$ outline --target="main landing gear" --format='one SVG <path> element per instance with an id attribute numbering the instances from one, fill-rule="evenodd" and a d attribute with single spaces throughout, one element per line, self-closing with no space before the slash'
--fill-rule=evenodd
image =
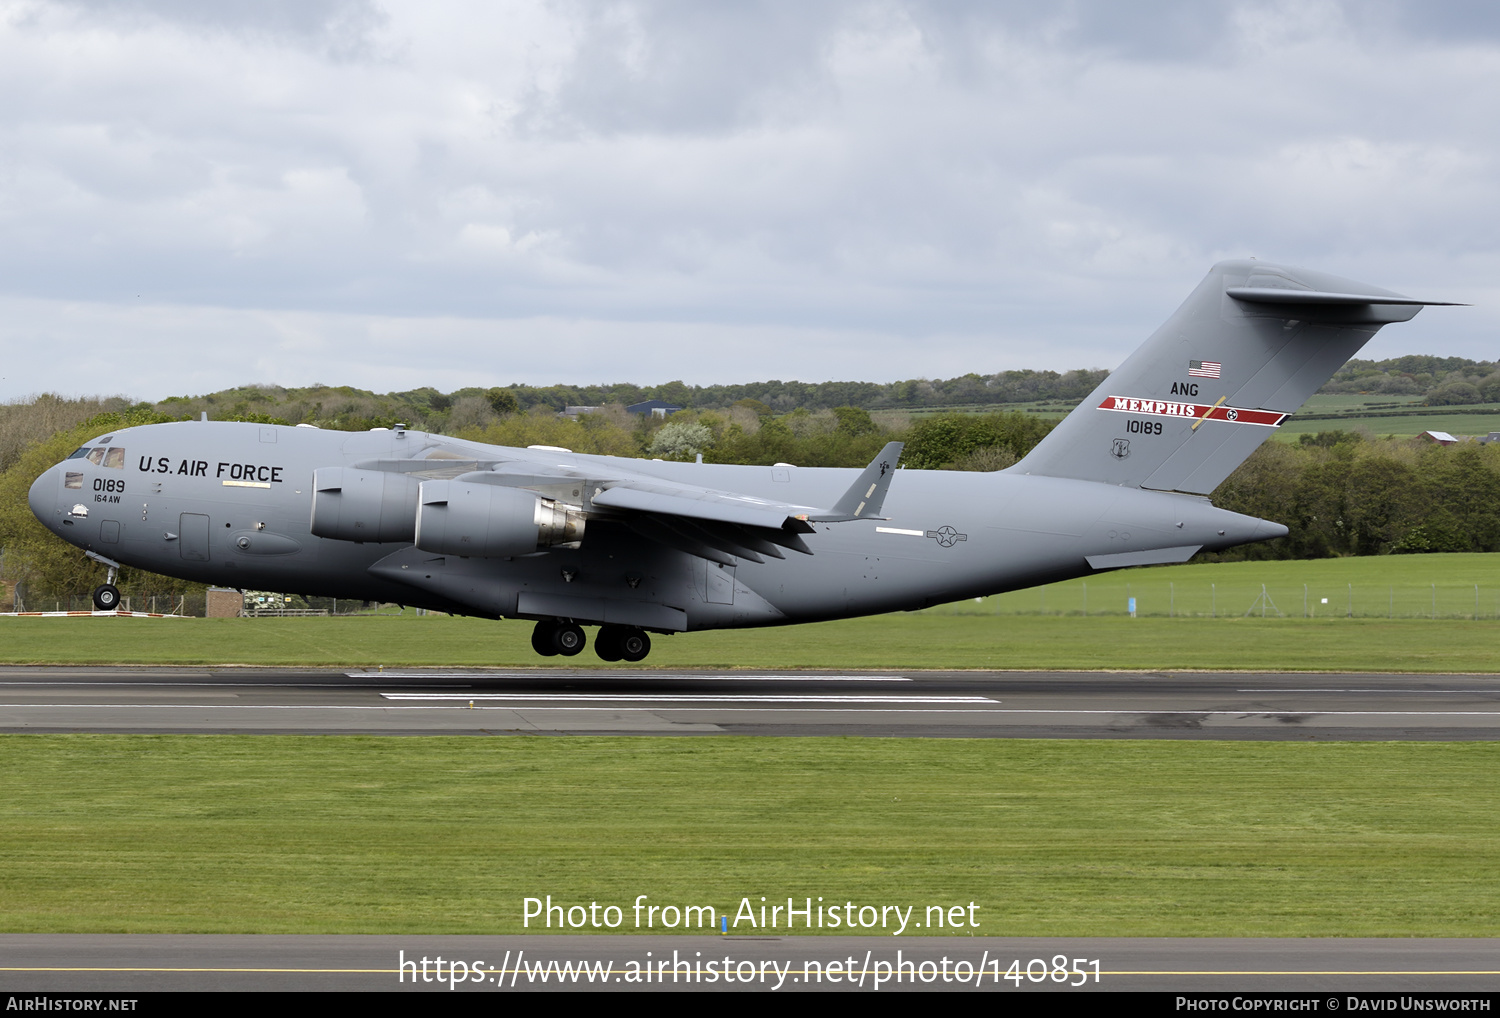
<path id="1" fill-rule="evenodd" d="M 651 643 L 648 634 L 641 630 L 627 627 L 613 626 L 602 626 L 595 640 L 595 649 L 598 656 L 605 661 L 618 661 L 637 662 L 642 660 L 649 654 Z"/>
<path id="2" fill-rule="evenodd" d="M 575 656 L 583 650 L 586 644 L 586 637 L 581 627 L 575 624 L 555 621 L 538 622 L 533 632 L 531 641 L 534 650 L 543 656 Z"/>
<path id="3" fill-rule="evenodd" d="M 595 641 L 595 651 L 605 661 L 639 662 L 649 654 L 651 642 L 647 633 L 636 628 L 606 625 L 600 628 Z M 554 620 L 538 622 L 531 637 L 533 649 L 542 656 L 575 656 L 583 650 L 587 641 L 583 629 L 575 623 Z"/>

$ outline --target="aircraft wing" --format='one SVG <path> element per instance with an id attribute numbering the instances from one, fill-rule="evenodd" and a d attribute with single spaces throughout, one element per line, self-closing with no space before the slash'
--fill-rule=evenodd
<path id="1" fill-rule="evenodd" d="M 713 561 L 731 564 L 736 556 L 762 562 L 765 555 L 782 558 L 784 549 L 813 554 L 799 535 L 815 532 L 813 524 L 882 518 L 878 516 L 903 444 L 890 442 L 831 509 L 802 505 L 729 491 L 710 489 L 628 471 L 611 470 L 612 476 L 598 476 L 593 464 L 582 463 L 577 467 L 545 466 L 532 462 L 495 464 L 492 469 L 463 472 L 456 480 L 533 490 L 550 497 L 580 503 L 588 515 L 616 520 L 646 538 Z"/>

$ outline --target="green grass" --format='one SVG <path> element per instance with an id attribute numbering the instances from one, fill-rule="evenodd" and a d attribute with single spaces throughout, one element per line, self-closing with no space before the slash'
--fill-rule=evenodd
<path id="1" fill-rule="evenodd" d="M 650 658 L 637 668 L 786 669 L 1057 669 L 1483 672 L 1498 671 L 1496 622 L 1443 619 L 1199 619 L 924 614 L 887 616 L 770 630 L 741 630 L 656 637 Z M 7 662 L 201 665 L 238 664 L 338 667 L 413 666 L 611 668 L 589 650 L 574 658 L 538 658 L 529 646 L 530 624 L 457 619 L 385 618 L 336 619 L 194 620 L 155 623 L 81 619 L 5 621 L 0 627 Z"/>
<path id="2" fill-rule="evenodd" d="M 1493 404 L 1431 408 L 1422 407 L 1422 396 L 1399 396 L 1364 394 L 1314 394 L 1273 436 L 1279 440 L 1297 442 L 1301 434 L 1335 430 L 1365 430 L 1377 437 L 1412 437 L 1429 430 L 1446 431 L 1455 435 L 1482 436 L 1500 429 L 1500 406 Z"/>
<path id="3" fill-rule="evenodd" d="M 1314 395 L 1272 436 L 1281 441 L 1297 442 L 1302 434 L 1324 431 L 1365 429 L 1377 437 L 1410 438 L 1429 430 L 1446 431 L 1456 435 L 1483 436 L 1492 431 L 1500 431 L 1500 406 L 1493 404 L 1430 408 L 1422 407 L 1422 395 L 1394 395 L 1337 393 Z M 915 419 L 945 413 L 989 413 L 999 411 L 1020 411 L 1050 419 L 1062 420 L 1074 407 L 1065 401 L 1033 401 L 1035 402 L 915 408 L 909 411 Z"/>
<path id="4" fill-rule="evenodd" d="M 645 668 L 866 669 L 1206 669 L 1473 672 L 1500 671 L 1496 650 L 1500 609 L 1500 555 L 1458 554 L 1189 565 L 1125 571 L 911 613 L 782 628 L 693 633 L 657 638 Z M 0 660 L 5 663 L 350 666 L 608 667 L 589 650 L 576 658 L 538 658 L 529 646 L 531 624 L 409 614 L 300 619 L 210 619 L 0 618 Z M 1138 618 L 1125 613 L 1129 596 L 1137 597 Z M 1265 619 L 1260 616 L 1261 585 L 1269 595 Z"/>
<path id="5" fill-rule="evenodd" d="M 0 737 L 6 791 L 0 801 L 0 930 L 7 932 L 519 933 L 522 897 L 627 906 L 641 893 L 657 904 L 705 904 L 732 910 L 741 897 L 914 905 L 979 903 L 980 935 L 1500 936 L 1500 782 L 1500 744 L 1353 744 L 725 738 L 713 739 L 529 739 L 219 736 L 8 736 Z"/>
<path id="6" fill-rule="evenodd" d="M 1127 598 L 1135 596 L 1138 616 L 1239 618 L 1249 613 L 1302 618 L 1453 619 L 1500 620 L 1500 554 L 1462 553 L 1191 564 L 1119 571 L 931 609 L 942 614 L 1061 614 L 1099 616 L 1128 614 Z"/>
<path id="7" fill-rule="evenodd" d="M 1275 431 L 1274 437 L 1283 441 L 1296 441 L 1301 434 L 1325 431 L 1366 429 L 1376 437 L 1412 437 L 1429 430 L 1445 431 L 1456 436 L 1482 437 L 1493 431 L 1500 431 L 1500 412 L 1460 414 L 1434 408 L 1428 413 L 1414 413 L 1395 416 L 1360 416 L 1352 411 L 1348 417 L 1311 419 L 1295 416 Z"/>
<path id="8" fill-rule="evenodd" d="M 1369 409 L 1384 411 L 1420 406 L 1424 397 L 1419 395 L 1364 394 L 1358 393 L 1316 393 L 1307 399 L 1299 413 L 1314 414 L 1347 413 Z"/>

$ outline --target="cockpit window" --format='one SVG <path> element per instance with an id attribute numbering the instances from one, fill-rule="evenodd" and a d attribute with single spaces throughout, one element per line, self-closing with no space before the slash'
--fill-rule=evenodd
<path id="1" fill-rule="evenodd" d="M 125 457 L 125 451 L 123 447 L 107 447 L 96 446 L 88 451 L 86 457 L 91 464 L 108 468 L 119 469 L 124 469 Z"/>
<path id="2" fill-rule="evenodd" d="M 89 453 L 89 446 L 83 446 L 78 449 L 67 457 L 68 460 L 83 458 Z"/>

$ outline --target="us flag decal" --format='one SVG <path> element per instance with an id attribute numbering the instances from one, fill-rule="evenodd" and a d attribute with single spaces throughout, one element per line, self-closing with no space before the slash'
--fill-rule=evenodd
<path id="1" fill-rule="evenodd" d="M 1129 397 L 1109 396 L 1096 409 L 1118 412 L 1154 416 L 1212 420 L 1238 424 L 1279 427 L 1291 414 L 1259 409 L 1188 403 Z"/>
<path id="2" fill-rule="evenodd" d="M 1188 376 L 1216 379 L 1221 377 L 1222 362 L 1213 361 L 1189 360 Z"/>

